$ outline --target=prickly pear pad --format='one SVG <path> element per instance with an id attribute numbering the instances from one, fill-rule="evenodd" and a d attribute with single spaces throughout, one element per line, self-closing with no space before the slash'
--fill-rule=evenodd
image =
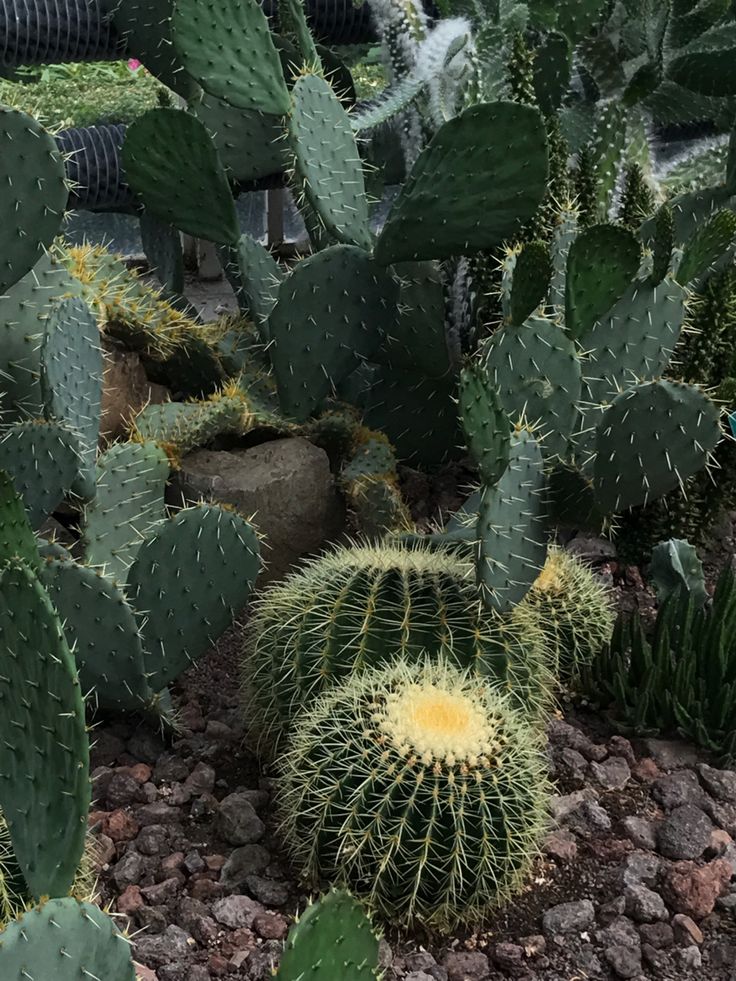
<path id="1" fill-rule="evenodd" d="M 140 615 L 146 667 L 151 687 L 156 691 L 163 689 L 208 650 L 247 603 L 260 568 L 260 553 L 257 535 L 253 527 L 236 513 L 213 505 L 204 504 L 178 512 L 174 518 L 159 525 L 145 539 L 129 572 L 127 592 L 130 603 Z"/>
<path id="2" fill-rule="evenodd" d="M 0 295 L 29 272 L 53 241 L 60 228 L 68 198 L 64 162 L 53 137 L 32 117 L 18 110 L 0 106 Z"/>
<path id="3" fill-rule="evenodd" d="M 393 205 L 376 247 L 376 258 L 383 264 L 415 259 L 444 259 L 492 248 L 511 236 L 535 214 L 545 194 L 548 171 L 547 136 L 542 116 L 536 109 L 509 102 L 496 102 L 471 107 L 442 126 L 419 157 Z"/>
<path id="4" fill-rule="evenodd" d="M 476 362 L 468 365 L 461 372 L 459 387 L 459 397 L 460 417 L 470 454 L 478 467 L 482 481 L 486 484 L 493 485 L 502 477 L 508 465 L 511 427 L 508 416 L 504 410 L 497 389 L 482 366 Z"/>
<path id="5" fill-rule="evenodd" d="M 68 645 L 73 648 L 84 693 L 90 693 L 90 700 L 112 710 L 141 711 L 150 705 L 154 698 L 146 677 L 142 645 L 137 621 L 120 588 L 96 570 L 71 560 L 53 559 L 44 564 L 41 578 L 63 623 Z"/>
<path id="6" fill-rule="evenodd" d="M 0 469 L 0 568 L 14 558 L 22 559 L 30 568 L 36 569 L 40 566 L 35 537 L 28 521 L 23 500 L 16 490 L 11 475 Z"/>
<path id="7" fill-rule="evenodd" d="M 522 600 L 542 569 L 546 559 L 549 534 L 546 521 L 547 505 L 547 484 L 541 450 L 529 432 L 521 431 L 512 436 L 508 468 L 497 485 L 483 488 L 479 506 L 477 533 L 478 542 L 477 575 L 482 599 L 489 609 L 504 613 Z"/>
<path id="8" fill-rule="evenodd" d="M 37 898 L 45 895 L 66 896 L 72 885 L 84 850 L 88 809 L 90 804 L 89 749 L 84 705 L 74 660 L 62 632 L 61 623 L 49 597 L 34 573 L 22 562 L 14 559 L 6 568 L 0 582 L 0 644 L 5 653 L 0 674 L 0 738 L 4 748 L 0 770 L 0 805 L 7 821 L 15 854 L 31 893 Z"/>
<path id="9" fill-rule="evenodd" d="M 720 438 L 719 409 L 698 387 L 670 381 L 659 380 L 638 385 L 620 394 L 605 412 L 597 428 L 595 467 L 595 490 L 598 503 L 604 511 L 613 512 L 644 504 L 681 486 L 685 480 L 703 468 Z"/>
<path id="10" fill-rule="evenodd" d="M 368 223 L 368 207 L 364 183 L 363 166 L 348 116 L 328 82 L 318 75 L 304 75 L 296 81 L 292 94 L 292 106 L 288 124 L 288 134 L 299 186 L 330 235 L 340 242 L 356 245 L 369 250 L 373 245 Z"/>
<path id="11" fill-rule="evenodd" d="M 373 261 L 370 255 L 354 246 L 338 245 L 324 250 L 302 261 L 280 285 L 277 302 L 269 319 L 271 342 L 269 352 L 274 368 L 282 411 L 296 421 L 304 421 L 317 410 L 338 384 L 359 366 L 361 359 L 370 359 L 379 346 L 382 334 L 389 334 L 396 315 L 399 288 L 396 280 Z"/>
<path id="12" fill-rule="evenodd" d="M 204 125 L 191 114 L 175 109 L 163 108 L 151 110 L 128 127 L 122 153 L 128 181 L 150 212 L 169 225 L 193 236 L 219 243 L 235 244 L 240 234 L 234 201 L 223 165 Z"/>
<path id="13" fill-rule="evenodd" d="M 372 930 L 370 921 L 358 901 L 344 891 L 332 890 L 316 903 L 309 905 L 290 931 L 276 977 L 277 981 L 302 981 L 306 974 L 311 981 L 366 981 L 377 977 L 379 941 Z"/>
<path id="14" fill-rule="evenodd" d="M 77 435 L 57 423 L 35 420 L 15 424 L 4 431 L 0 440 L 0 470 L 5 470 L 12 478 L 15 486 L 22 497 L 30 524 L 37 529 L 61 502 L 74 483 L 80 464 Z"/>
<path id="15" fill-rule="evenodd" d="M 289 109 L 289 96 L 279 59 L 266 16 L 257 0 L 177 0 L 172 19 L 174 46 L 187 70 L 209 94 L 237 108 L 275 115 L 285 115 Z"/>
<path id="16" fill-rule="evenodd" d="M 41 353 L 41 386 L 46 418 L 62 423 L 77 437 L 80 475 L 77 490 L 81 497 L 92 498 L 95 492 L 95 464 L 99 435 L 102 394 L 103 361 L 97 320 L 82 298 L 69 298 L 55 307 L 47 325 Z"/>
<path id="17" fill-rule="evenodd" d="M 52 899 L 13 922 L 0 934 L 0 976 L 6 981 L 74 981 L 81 978 L 109 981 L 135 981 L 136 975 L 129 943 L 119 932 L 111 919 L 96 906 L 69 898 Z"/>
<path id="18" fill-rule="evenodd" d="M 144 536 L 154 524 L 164 519 L 164 497 L 166 482 L 169 475 L 169 462 L 165 452 L 152 441 L 115 444 L 99 457 L 97 468 L 97 494 L 85 510 L 84 519 L 85 528 L 84 541 L 86 564 L 98 567 L 110 578 L 121 583 L 125 582 L 128 570 Z"/>

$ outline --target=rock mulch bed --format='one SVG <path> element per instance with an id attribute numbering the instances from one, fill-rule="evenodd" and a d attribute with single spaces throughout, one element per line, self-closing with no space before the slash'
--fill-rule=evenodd
<path id="1" fill-rule="evenodd" d="M 736 981 L 736 771 L 718 770 L 686 744 L 652 740 L 639 743 L 607 734 L 596 720 L 582 717 L 550 724 L 549 758 L 558 793 L 552 804 L 552 827 L 528 889 L 491 918 L 483 931 L 445 940 L 387 934 L 380 947 L 386 981 L 499 981 L 514 978 L 572 981 L 632 979 Z M 259 772 L 257 761 L 242 749 L 242 709 L 238 702 L 235 633 L 200 668 L 185 679 L 180 692 L 181 735 L 169 746 L 151 729 L 120 723 L 101 725 L 93 755 L 96 808 L 91 818 L 101 849 L 101 892 L 136 935 L 136 954 L 146 981 L 206 981 L 213 978 L 254 981 L 269 978 L 294 913 L 306 900 L 280 851 L 272 804 L 273 779 Z"/>

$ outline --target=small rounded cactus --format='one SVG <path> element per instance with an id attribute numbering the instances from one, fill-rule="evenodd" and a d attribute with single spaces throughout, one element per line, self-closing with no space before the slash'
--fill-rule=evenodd
<path id="1" fill-rule="evenodd" d="M 545 634 L 552 662 L 557 666 L 558 677 L 564 684 L 574 683 L 582 669 L 589 665 L 611 638 L 615 621 L 615 611 L 609 591 L 600 579 L 583 563 L 559 547 L 550 547 L 544 568 L 520 606 L 534 619 Z"/>
<path id="2" fill-rule="evenodd" d="M 472 667 L 476 674 L 494 682 L 518 704 L 539 718 L 550 701 L 551 675 L 546 666 L 544 638 L 534 620 L 522 611 L 503 616 L 483 611 L 478 599 L 471 566 L 467 561 L 448 552 L 396 544 L 342 547 L 310 562 L 264 594 L 249 624 L 244 676 L 252 714 L 252 732 L 258 735 L 262 748 L 273 751 L 299 710 L 328 686 L 356 672 L 402 657 L 410 661 L 443 654 L 461 667 Z"/>
<path id="3" fill-rule="evenodd" d="M 283 763 L 282 805 L 284 835 L 293 858 L 307 875 L 346 886 L 384 918 L 401 925 L 421 925 L 444 933 L 460 923 L 469 926 L 516 891 L 527 876 L 546 826 L 548 791 L 542 734 L 495 687 L 439 657 L 412 664 L 403 660 L 356 675 L 327 692 L 299 718 Z"/>

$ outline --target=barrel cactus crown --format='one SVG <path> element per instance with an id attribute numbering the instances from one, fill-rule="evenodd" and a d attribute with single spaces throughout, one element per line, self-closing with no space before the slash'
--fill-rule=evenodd
<path id="1" fill-rule="evenodd" d="M 470 563 L 446 551 L 396 544 L 345 546 L 310 562 L 264 594 L 250 623 L 245 660 L 245 681 L 255 716 L 253 729 L 266 744 L 276 745 L 300 709 L 331 684 L 355 672 L 399 658 L 415 661 L 420 657 L 444 654 L 453 662 L 495 682 L 517 704 L 538 717 L 548 703 L 551 687 L 542 632 L 522 610 L 503 617 L 483 610 L 479 604 Z"/>
<path id="2" fill-rule="evenodd" d="M 497 688 L 439 657 L 412 664 L 400 661 L 355 675 L 326 693 L 297 721 L 289 750 L 283 761 L 282 805 L 284 834 L 294 860 L 308 876 L 327 879 L 347 887 L 385 919 L 403 925 L 421 925 L 444 933 L 460 923 L 471 927 L 490 908 L 508 899 L 519 887 L 529 871 L 546 824 L 548 795 L 542 736 Z"/>
<path id="3" fill-rule="evenodd" d="M 551 546 L 544 568 L 520 605 L 538 624 L 545 636 L 548 649 L 559 679 L 564 683 L 574 683 L 583 668 L 588 666 L 610 640 L 615 622 L 615 611 L 610 592 L 602 581 L 583 563 L 562 549 Z"/>

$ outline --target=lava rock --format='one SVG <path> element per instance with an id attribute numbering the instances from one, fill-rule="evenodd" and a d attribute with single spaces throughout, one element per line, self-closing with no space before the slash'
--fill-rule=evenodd
<path id="1" fill-rule="evenodd" d="M 661 896 L 644 885 L 630 884 L 625 887 L 624 895 L 626 914 L 639 923 L 651 923 L 668 919 L 668 910 Z"/>
<path id="2" fill-rule="evenodd" d="M 479 951 L 451 951 L 444 956 L 442 963 L 448 973 L 448 981 L 484 981 L 489 975 L 489 961 L 488 956 Z"/>
<path id="3" fill-rule="evenodd" d="M 553 936 L 581 932 L 592 927 L 595 922 L 595 910 L 591 900 L 583 900 L 579 901 L 560 904 L 546 911 L 543 917 L 543 928 L 546 935 Z"/>
<path id="4" fill-rule="evenodd" d="M 654 782 L 652 789 L 652 796 L 666 811 L 688 804 L 698 805 L 703 803 L 706 796 L 697 778 L 696 774 L 689 770 L 685 770 L 661 777 Z"/>
<path id="5" fill-rule="evenodd" d="M 148 869 L 143 857 L 134 848 L 129 848 L 115 866 L 113 872 L 112 877 L 118 889 L 122 891 L 129 885 L 138 885 Z"/>
<path id="6" fill-rule="evenodd" d="M 220 880 L 227 889 L 237 892 L 242 890 L 248 877 L 254 875 L 258 875 L 265 871 L 271 861 L 271 855 L 262 845 L 254 843 L 236 848 L 230 855 L 222 868 Z"/>
<path id="7" fill-rule="evenodd" d="M 590 764 L 591 772 L 599 784 L 607 791 L 620 790 L 627 785 L 631 777 L 631 772 L 627 761 L 621 757 L 612 756 L 600 763 L 594 762 Z"/>
<path id="8" fill-rule="evenodd" d="M 252 804 L 243 794 L 235 793 L 227 796 L 220 802 L 217 812 L 217 823 L 220 834 L 229 844 L 241 846 L 257 842 L 262 838 L 265 832 L 265 826 L 257 814 Z"/>
<path id="9" fill-rule="evenodd" d="M 233 895 L 220 899 L 212 905 L 212 913 L 218 922 L 232 929 L 243 927 L 250 928 L 253 924 L 256 915 L 266 912 L 261 904 L 250 897 L 241 895 Z"/>
<path id="10" fill-rule="evenodd" d="M 641 973 L 642 965 L 641 947 L 633 946 L 614 946 L 607 948 L 604 952 L 604 957 L 618 978 L 629 979 L 636 977 Z"/>
<path id="11" fill-rule="evenodd" d="M 675 941 L 679 944 L 684 946 L 699 945 L 703 943 L 704 938 L 703 933 L 691 917 L 683 914 L 676 914 L 672 919 L 672 925 Z"/>
<path id="12" fill-rule="evenodd" d="M 576 857 L 578 849 L 575 837 L 568 831 L 561 830 L 553 832 L 546 838 L 542 847 L 543 852 L 549 857 L 559 862 L 566 863 L 571 861 Z"/>
<path id="13" fill-rule="evenodd" d="M 248 893 L 260 902 L 269 907 L 280 907 L 286 904 L 289 898 L 289 890 L 285 883 L 280 881 L 259 876 L 252 875 L 246 877 L 245 883 Z"/>
<path id="14" fill-rule="evenodd" d="M 731 866 L 721 858 L 700 867 L 696 866 L 693 862 L 682 861 L 675 864 L 666 873 L 662 889 L 662 893 L 670 908 L 677 912 L 685 914 L 696 920 L 702 919 L 713 911 L 716 900 L 725 891 L 732 876 Z"/>
<path id="15" fill-rule="evenodd" d="M 698 807 L 688 803 L 674 809 L 660 825 L 657 830 L 658 849 L 665 857 L 677 860 L 686 860 L 699 858 L 709 845 L 714 826 L 706 814 Z"/>
<path id="16" fill-rule="evenodd" d="M 700 764 L 696 769 L 705 788 L 714 798 L 727 803 L 736 804 L 736 770 L 721 770 L 713 768 L 705 764 Z"/>
<path id="17" fill-rule="evenodd" d="M 186 932 L 176 925 L 169 925 L 162 935 L 156 936 L 141 935 L 136 941 L 136 956 L 140 959 L 156 969 L 169 965 L 174 961 L 186 959 L 194 942 Z"/>
<path id="18" fill-rule="evenodd" d="M 163 825 L 154 825 L 143 827 L 135 840 L 135 846 L 138 851 L 147 856 L 158 856 L 164 854 L 168 848 L 169 832 L 168 828 Z"/>
<path id="19" fill-rule="evenodd" d="M 696 766 L 699 758 L 697 750 L 692 746 L 682 741 L 674 740 L 646 739 L 644 743 L 645 752 L 648 756 L 652 757 L 658 766 L 666 770 L 676 770 Z"/>
<path id="20" fill-rule="evenodd" d="M 621 831 L 630 839 L 637 849 L 654 850 L 657 843 L 656 830 L 654 824 L 646 819 L 634 816 L 628 816 L 620 822 Z"/>
<path id="21" fill-rule="evenodd" d="M 567 826 L 582 838 L 587 839 L 603 832 L 611 830 L 612 822 L 606 810 L 599 804 L 585 800 L 568 816 Z"/>
<path id="22" fill-rule="evenodd" d="M 670 924 L 665 922 L 656 922 L 658 923 L 642 924 L 639 928 L 639 932 L 643 943 L 647 943 L 656 949 L 668 949 L 674 945 L 674 931 Z"/>

